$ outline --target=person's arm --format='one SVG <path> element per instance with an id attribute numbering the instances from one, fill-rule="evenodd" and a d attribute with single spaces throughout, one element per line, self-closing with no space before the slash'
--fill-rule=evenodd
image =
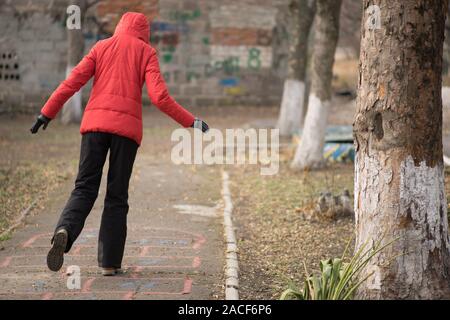
<path id="1" fill-rule="evenodd" d="M 159 63 L 157 58 L 156 51 L 151 47 L 150 56 L 146 65 L 145 74 L 145 80 L 148 94 L 153 105 L 184 127 L 193 127 L 195 118 L 192 114 L 176 102 L 169 94 L 165 83 L 160 71 Z"/>
<path id="2" fill-rule="evenodd" d="M 42 109 L 41 112 L 32 128 L 29 130 L 33 133 L 36 133 L 40 126 L 44 124 L 44 130 L 51 119 L 55 118 L 57 114 L 70 97 L 72 97 L 75 93 L 79 91 L 82 86 L 85 85 L 94 74 L 96 62 L 95 45 L 90 51 L 71 72 L 67 78 L 62 82 L 52 94 Z"/>
<path id="3" fill-rule="evenodd" d="M 53 119 L 70 97 L 80 90 L 81 87 L 84 86 L 95 73 L 96 56 L 95 45 L 89 52 L 70 73 L 66 80 L 63 81 L 53 93 L 40 112 L 47 117 Z"/>

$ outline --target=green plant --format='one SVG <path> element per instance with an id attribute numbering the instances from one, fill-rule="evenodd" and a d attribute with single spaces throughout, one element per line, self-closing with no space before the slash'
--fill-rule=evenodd
<path id="1" fill-rule="evenodd" d="M 375 255 L 393 243 L 395 239 L 383 245 L 381 239 L 372 246 L 367 249 L 368 243 L 364 243 L 355 253 L 353 257 L 346 263 L 346 255 L 351 242 L 348 243 L 341 258 L 328 259 L 320 261 L 320 275 L 309 275 L 304 263 L 306 277 L 303 290 L 299 290 L 292 286 L 281 294 L 280 300 L 287 300 L 291 299 L 304 300 L 349 300 L 353 298 L 355 293 L 359 286 L 373 274 L 373 272 L 361 278 L 359 276 L 361 272 Z"/>
<path id="2" fill-rule="evenodd" d="M 0 242 L 8 240 L 11 238 L 11 232 L 4 232 L 6 233 L 2 233 L 0 236 Z"/>

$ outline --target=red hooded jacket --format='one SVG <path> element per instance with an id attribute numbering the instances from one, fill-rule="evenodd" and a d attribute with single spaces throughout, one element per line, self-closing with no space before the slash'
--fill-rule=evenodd
<path id="1" fill-rule="evenodd" d="M 187 127 L 191 126 L 195 117 L 170 97 L 160 71 L 156 50 L 149 45 L 150 30 L 148 22 L 145 16 L 139 13 L 128 12 L 123 15 L 115 30 L 114 36 L 97 42 L 90 51 L 72 71 L 65 81 L 63 81 L 50 97 L 40 112 L 47 117 L 53 119 L 68 99 L 75 93 L 94 75 L 94 80 L 90 98 L 85 109 L 80 129 L 80 133 L 93 132 L 107 132 L 127 137 L 141 144 L 142 136 L 142 88 L 145 81 L 149 96 L 153 104 L 183 126 Z"/>

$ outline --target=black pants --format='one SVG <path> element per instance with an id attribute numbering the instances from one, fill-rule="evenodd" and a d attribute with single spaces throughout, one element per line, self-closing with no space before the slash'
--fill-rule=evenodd
<path id="1" fill-rule="evenodd" d="M 127 231 L 128 195 L 129 179 L 130 179 L 138 145 L 135 141 L 124 137 L 108 133 L 96 132 L 82 134 L 79 169 L 74 188 L 57 224 L 56 231 L 63 227 L 67 230 L 69 237 L 66 252 L 68 252 L 82 230 L 86 219 L 92 208 L 97 197 L 102 175 L 102 171 L 108 151 L 110 151 L 107 187 L 98 241 L 98 262 L 100 267 L 113 268 L 121 268 Z"/>

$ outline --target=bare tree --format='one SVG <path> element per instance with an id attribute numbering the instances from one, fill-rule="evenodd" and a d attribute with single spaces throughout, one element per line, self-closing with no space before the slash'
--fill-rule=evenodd
<path id="1" fill-rule="evenodd" d="M 68 41 L 68 52 L 66 72 L 66 76 L 68 76 L 74 67 L 80 62 L 83 57 L 85 47 L 84 43 L 83 28 L 83 24 L 88 8 L 100 2 L 95 0 L 90 1 L 86 0 L 74 0 L 69 3 L 78 6 L 80 9 L 81 28 L 67 29 Z M 64 124 L 73 123 L 77 123 L 81 121 L 82 113 L 82 89 L 81 89 L 69 99 L 64 106 L 62 111 L 61 120 Z"/>
<path id="2" fill-rule="evenodd" d="M 442 124 L 441 77 L 445 19 L 447 10 L 447 1 L 411 0 L 364 0 L 364 15 L 362 25 L 357 111 L 354 121 L 354 131 L 356 151 L 355 181 L 356 249 L 363 244 L 390 238 L 399 239 L 372 260 L 365 271 L 366 275 L 373 274 L 363 285 L 359 293 L 361 298 L 406 299 L 450 298 L 450 249 L 447 216 L 447 206 L 444 184 L 442 138 Z"/>
<path id="3" fill-rule="evenodd" d="M 315 13 L 315 0 L 292 0 L 289 5 L 289 40 L 288 67 L 287 78 L 284 83 L 284 87 L 279 117 L 277 126 L 280 130 L 280 134 L 286 136 L 291 135 L 299 129 L 303 121 L 305 93 L 305 80 L 308 51 L 308 38 Z"/>
<path id="4" fill-rule="evenodd" d="M 332 72 L 336 48 L 339 35 L 339 19 L 342 0 L 317 0 L 316 27 L 315 32 L 311 90 L 309 97 L 308 108 L 302 135 L 300 143 L 296 151 L 291 167 L 295 169 L 299 169 L 320 167 L 323 163 L 323 150 L 327 119 L 331 96 L 331 90 Z"/>

